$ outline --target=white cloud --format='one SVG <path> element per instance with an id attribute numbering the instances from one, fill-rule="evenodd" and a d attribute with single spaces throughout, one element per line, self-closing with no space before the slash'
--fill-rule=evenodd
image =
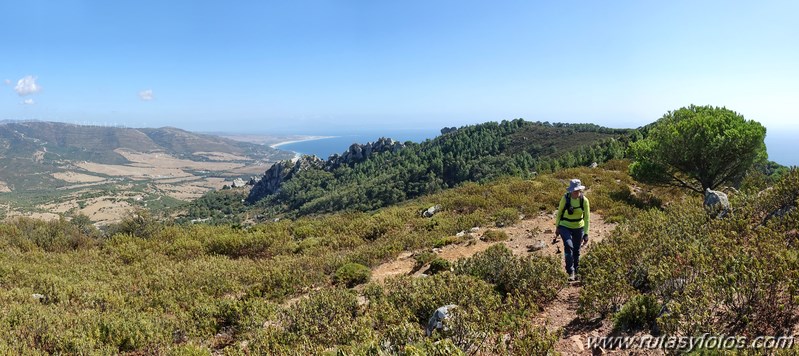
<path id="1" fill-rule="evenodd" d="M 138 94 L 141 100 L 145 101 L 149 101 L 154 100 L 154 97 L 153 92 L 151 89 L 147 89 L 147 90 L 140 91 Z"/>
<path id="2" fill-rule="evenodd" d="M 37 93 L 41 90 L 41 86 L 36 83 L 37 78 L 29 75 L 19 80 L 18 81 L 14 89 L 18 94 L 18 95 L 23 96 Z"/>
<path id="3" fill-rule="evenodd" d="M 11 85 L 12 83 L 12 81 L 8 79 L 5 79 L 4 82 L 5 85 Z"/>
<path id="4" fill-rule="evenodd" d="M 36 102 L 33 99 L 29 98 L 25 99 L 22 103 L 28 105 L 32 105 Z"/>

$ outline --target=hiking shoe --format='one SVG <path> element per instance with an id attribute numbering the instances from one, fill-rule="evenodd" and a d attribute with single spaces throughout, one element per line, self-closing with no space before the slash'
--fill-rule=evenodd
<path id="1" fill-rule="evenodd" d="M 571 272 L 571 273 L 568 278 L 568 281 L 573 282 L 577 280 L 577 276 L 575 272 Z"/>

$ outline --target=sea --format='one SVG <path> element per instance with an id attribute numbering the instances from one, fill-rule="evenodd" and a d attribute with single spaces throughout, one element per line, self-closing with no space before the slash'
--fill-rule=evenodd
<path id="1" fill-rule="evenodd" d="M 292 151 L 298 154 L 307 155 L 314 155 L 320 158 L 325 159 L 334 154 L 341 154 L 348 150 L 352 144 L 364 144 L 370 142 L 374 142 L 383 137 L 392 139 L 401 142 L 411 141 L 416 143 L 420 143 L 428 139 L 434 138 L 440 134 L 440 129 L 406 129 L 402 130 L 392 130 L 365 132 L 354 132 L 334 134 L 321 134 L 313 136 L 331 136 L 326 138 L 297 142 L 279 145 L 275 148 L 286 151 Z"/>
<path id="2" fill-rule="evenodd" d="M 799 166 L 799 150 L 797 150 L 797 144 L 799 141 L 799 130 L 789 130 L 767 130 L 767 135 L 765 141 L 769 160 L 785 166 Z"/>

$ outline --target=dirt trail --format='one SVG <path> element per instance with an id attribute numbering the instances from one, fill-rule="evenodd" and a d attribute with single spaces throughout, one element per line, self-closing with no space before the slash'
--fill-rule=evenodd
<path id="1" fill-rule="evenodd" d="M 503 243 L 517 255 L 528 255 L 532 254 L 558 256 L 565 267 L 562 255 L 562 241 L 553 242 L 554 232 L 554 218 L 552 214 L 543 213 L 533 217 L 527 217 L 511 227 L 489 229 L 505 231 L 509 237 L 507 241 L 489 243 L 481 241 L 479 237 L 488 229 L 482 228 L 471 234 L 473 238 L 466 243 L 450 245 L 434 250 L 440 257 L 450 261 L 471 256 L 486 249 L 495 243 Z M 569 284 L 559 292 L 555 300 L 544 307 L 543 311 L 533 319 L 536 324 L 544 326 L 553 331 L 560 329 L 564 334 L 554 350 L 564 355 L 592 355 L 587 345 L 587 337 L 606 335 L 611 331 L 609 323 L 587 323 L 577 318 L 578 299 L 580 287 L 579 282 Z M 416 263 L 411 252 L 405 252 L 392 261 L 383 264 L 373 269 L 372 279 L 381 282 L 390 277 L 411 274 Z M 592 213 L 589 244 L 581 249 L 581 254 L 585 255 L 597 242 L 604 240 L 615 227 L 615 224 L 606 223 L 601 215 Z M 531 252 L 529 246 L 540 245 L 542 249 Z M 420 276 L 424 268 L 412 274 Z"/>

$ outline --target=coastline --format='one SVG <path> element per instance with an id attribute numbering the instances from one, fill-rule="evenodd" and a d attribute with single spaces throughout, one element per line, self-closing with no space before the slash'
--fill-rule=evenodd
<path id="1" fill-rule="evenodd" d="M 281 142 L 269 145 L 269 147 L 275 149 L 279 147 L 280 146 L 294 143 L 324 139 L 335 138 L 339 136 L 309 136 L 309 137 L 297 140 L 293 140 Z"/>

